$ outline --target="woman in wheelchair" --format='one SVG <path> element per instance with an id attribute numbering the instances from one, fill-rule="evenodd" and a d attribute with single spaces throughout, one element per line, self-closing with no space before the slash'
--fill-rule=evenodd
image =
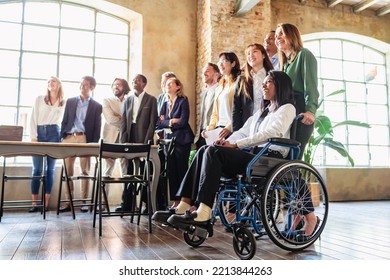
<path id="1" fill-rule="evenodd" d="M 177 195 L 181 197 L 181 201 L 176 208 L 172 208 L 165 211 L 156 211 L 153 217 L 155 221 L 170 225 L 183 231 L 192 226 L 201 227 L 209 231 L 209 236 L 212 235 L 211 215 L 216 192 L 218 191 L 220 179 L 222 175 L 232 176 L 244 173 L 247 165 L 255 155 L 242 149 L 250 147 L 259 147 L 270 138 L 277 137 L 289 138 L 291 125 L 296 115 L 293 96 L 292 83 L 288 75 L 280 71 L 270 71 L 263 82 L 263 98 L 270 101 L 266 108 L 260 108 L 253 116 L 249 118 L 241 129 L 235 132 L 227 139 L 219 139 L 212 145 L 200 148 L 185 175 Z M 316 224 L 316 216 L 312 213 L 304 213 L 306 217 L 302 230 L 308 235 L 312 233 Z M 290 148 L 276 146 L 270 146 L 269 156 L 286 157 Z M 195 211 L 188 211 L 193 203 L 200 207 L 192 207 Z M 293 227 L 298 226 L 298 222 Z"/>

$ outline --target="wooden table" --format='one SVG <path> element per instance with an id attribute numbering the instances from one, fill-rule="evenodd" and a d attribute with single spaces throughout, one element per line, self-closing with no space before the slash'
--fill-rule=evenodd
<path id="1" fill-rule="evenodd" d="M 4 141 L 0 141 L 0 156 L 6 157 L 27 156 L 50 156 L 57 159 L 62 159 L 70 157 L 84 157 L 88 156 L 95 157 L 99 156 L 99 143 L 61 143 L 39 142 Z M 152 146 L 150 158 L 153 168 L 151 191 L 152 209 L 156 212 L 156 193 L 161 169 L 157 146 Z"/>

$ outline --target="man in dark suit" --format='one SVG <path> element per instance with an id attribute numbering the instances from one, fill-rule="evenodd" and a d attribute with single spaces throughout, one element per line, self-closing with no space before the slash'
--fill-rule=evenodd
<path id="1" fill-rule="evenodd" d="M 61 126 L 61 131 L 62 141 L 65 143 L 83 143 L 98 142 L 100 138 L 101 124 L 102 105 L 92 99 L 91 95 L 96 86 L 96 80 L 90 76 L 86 76 L 82 78 L 80 85 L 80 96 L 69 98 L 66 103 L 64 115 Z M 81 157 L 80 160 L 81 174 L 89 177 L 90 165 L 90 157 Z M 74 166 L 75 158 L 67 158 L 65 160 L 68 176 L 73 176 L 74 172 Z M 86 199 L 88 197 L 89 189 L 89 180 L 82 180 L 81 193 L 82 199 Z M 70 211 L 70 205 L 68 203 L 60 207 L 60 212 Z M 74 185 L 72 181 L 69 182 L 73 198 Z M 83 206 L 79 209 L 83 212 L 87 212 L 89 207 Z M 83 201 L 84 205 L 87 201 Z"/>
<path id="2" fill-rule="evenodd" d="M 123 114 L 121 119 L 120 134 L 120 143 L 148 143 L 149 140 L 153 141 L 154 132 L 157 120 L 157 99 L 153 96 L 144 91 L 147 84 L 147 78 L 143 75 L 139 74 L 134 77 L 132 83 L 133 91 L 126 100 L 123 105 Z M 116 211 L 128 211 L 131 205 L 126 204 L 124 200 L 129 198 L 126 192 L 128 186 L 125 186 L 124 192 L 122 196 L 122 205 L 116 208 Z M 132 162 L 129 160 L 127 170 L 128 174 L 132 174 L 134 172 Z"/>

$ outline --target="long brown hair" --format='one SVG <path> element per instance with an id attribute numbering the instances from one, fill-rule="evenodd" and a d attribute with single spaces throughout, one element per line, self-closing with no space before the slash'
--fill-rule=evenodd
<path id="1" fill-rule="evenodd" d="M 295 58 L 296 54 L 303 48 L 303 42 L 301 36 L 301 35 L 298 29 L 295 25 L 287 23 L 279 23 L 276 28 L 281 28 L 282 31 L 286 41 L 291 45 L 292 50 L 291 57 Z M 284 66 L 287 62 L 287 57 L 284 53 L 279 51 L 280 70 L 281 68 L 282 70 Z"/>

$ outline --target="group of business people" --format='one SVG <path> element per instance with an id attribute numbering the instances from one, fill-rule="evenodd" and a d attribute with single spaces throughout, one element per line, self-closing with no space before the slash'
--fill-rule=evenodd
<path id="1" fill-rule="evenodd" d="M 53 128 L 62 141 L 79 143 L 90 142 L 98 142 L 100 136 L 102 111 L 107 121 L 103 131 L 103 139 L 107 139 L 111 142 L 145 142 L 152 139 L 155 129 L 162 130 L 164 138 L 176 138 L 174 154 L 171 158 L 169 174 L 171 198 L 173 203 L 169 210 L 162 213 L 166 222 L 169 218 L 178 219 L 180 223 L 209 222 L 211 211 L 211 201 L 215 193 L 211 185 L 225 168 L 231 172 L 239 172 L 249 157 L 244 156 L 242 161 L 230 163 L 231 150 L 238 150 L 242 156 L 241 148 L 258 145 L 266 137 L 287 137 L 293 115 L 299 114 L 303 117 L 297 129 L 297 137 L 304 148 L 313 130 L 314 116 L 318 106 L 317 73 L 317 61 L 310 51 L 304 48 L 299 31 L 293 24 L 278 24 L 275 31 L 267 34 L 264 45 L 256 44 L 249 45 L 245 52 L 247 61 L 242 69 L 236 55 L 230 52 L 220 53 L 218 65 L 210 63 L 204 67 L 203 74 L 206 90 L 201 97 L 200 115 L 195 136 L 188 122 L 190 114 L 189 103 L 180 80 L 171 72 L 163 74 L 161 84 L 163 92 L 157 99 L 143 91 L 148 81 L 143 75 L 137 75 L 133 81 L 134 93 L 127 98 L 121 97 L 129 91 L 124 80 L 116 79 L 113 84 L 115 97 L 105 101 L 103 106 L 91 99 L 91 94 L 97 83 L 92 77 L 83 77 L 80 87 L 80 96 L 68 99 L 64 105 L 60 81 L 52 78 L 57 87 L 48 83 L 47 95 L 38 106 L 51 107 L 52 112 L 36 119 L 37 135 L 32 135 L 33 141 L 51 141 L 39 135 L 45 134 L 46 138 L 50 129 L 42 130 L 42 126 L 46 127 L 54 124 Z M 304 213 L 296 222 L 305 221 L 304 229 L 307 235 L 311 235 L 316 223 L 316 218 L 313 213 Z M 204 147 L 207 131 L 221 126 L 219 138 L 214 145 Z M 65 111 L 62 120 L 56 119 L 54 123 L 47 123 L 45 117 L 56 114 L 54 108 Z M 188 162 L 191 146 L 195 141 L 199 150 L 192 165 L 188 168 Z M 194 201 L 198 203 L 193 215 L 189 217 L 182 216 L 185 210 L 189 210 Z M 87 174 L 90 162 L 88 158 L 81 161 L 82 174 Z M 68 171 L 73 172 L 74 159 L 67 159 Z M 86 196 L 89 188 L 86 184 L 82 189 L 82 197 Z M 270 52 L 273 42 L 277 48 L 277 55 Z M 69 205 L 62 205 L 60 211 L 70 211 Z M 111 105 L 116 107 L 117 113 L 110 115 Z M 109 176 L 112 169 L 112 164 L 108 163 L 107 172 Z M 294 104 L 294 112 L 281 108 L 292 108 L 289 104 Z M 197 184 L 187 184 L 195 178 Z M 38 173 L 39 169 L 34 164 L 34 172 Z M 88 211 L 88 207 L 81 207 L 81 211 Z M 289 90 L 290 84 L 293 93 L 291 98 Z M 32 196 L 37 195 L 35 186 Z M 237 119 L 241 124 L 234 126 Z M 241 165 L 236 168 L 230 169 L 237 164 Z M 250 106 L 241 106 L 247 102 Z M 274 72 L 274 68 L 282 70 Z M 219 167 L 214 169 L 216 163 Z M 36 210 L 34 204 L 32 210 Z"/>

